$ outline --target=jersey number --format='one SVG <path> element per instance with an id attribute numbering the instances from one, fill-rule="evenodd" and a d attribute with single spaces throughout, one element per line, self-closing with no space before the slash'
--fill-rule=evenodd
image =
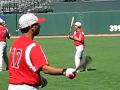
<path id="1" fill-rule="evenodd" d="M 19 49 L 13 48 L 11 52 L 12 52 L 12 67 L 18 69 L 19 67 L 20 62 L 22 54 L 22 49 Z"/>

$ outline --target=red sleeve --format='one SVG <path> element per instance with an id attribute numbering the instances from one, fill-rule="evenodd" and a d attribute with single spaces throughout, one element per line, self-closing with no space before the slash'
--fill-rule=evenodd
<path id="1" fill-rule="evenodd" d="M 31 61 L 34 66 L 35 66 L 36 70 L 36 71 L 42 68 L 42 66 L 46 65 L 47 64 L 48 64 L 47 58 L 46 57 L 41 47 L 42 46 L 36 45 L 38 46 L 33 47 L 30 54 Z"/>

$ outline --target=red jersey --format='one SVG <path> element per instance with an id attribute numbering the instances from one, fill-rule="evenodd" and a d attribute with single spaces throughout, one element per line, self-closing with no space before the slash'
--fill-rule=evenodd
<path id="1" fill-rule="evenodd" d="M 48 62 L 44 53 L 40 45 L 39 45 L 31 39 L 24 35 L 23 35 L 15 41 L 12 46 L 10 50 L 9 63 L 9 80 L 10 84 L 21 84 L 36 85 L 40 85 L 41 83 L 40 76 L 39 72 L 44 65 L 48 64 Z"/>
<path id="2" fill-rule="evenodd" d="M 74 45 L 77 46 L 85 44 L 84 43 L 85 36 L 83 30 L 81 28 L 79 31 L 75 31 L 73 36 L 79 38 L 81 38 L 81 41 L 74 40 Z"/>
<path id="3" fill-rule="evenodd" d="M 0 26 L 0 41 L 6 42 L 6 37 L 8 34 L 8 29 L 4 26 Z"/>

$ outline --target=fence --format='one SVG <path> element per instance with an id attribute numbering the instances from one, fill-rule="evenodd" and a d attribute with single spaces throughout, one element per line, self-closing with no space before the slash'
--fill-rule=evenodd
<path id="1" fill-rule="evenodd" d="M 67 35 L 70 25 L 72 15 L 73 16 L 74 16 L 76 21 L 78 21 L 82 22 L 82 26 L 85 31 L 86 34 L 109 34 L 120 33 L 120 19 L 119 21 L 120 15 L 120 11 L 110 11 L 106 12 L 87 12 L 83 13 L 85 12 L 79 13 L 81 12 L 67 13 L 51 13 L 41 14 L 37 14 L 38 17 L 44 17 L 48 20 L 46 22 L 41 24 L 41 30 L 40 35 Z M 20 13 L 19 15 L 15 14 L 7 14 L 5 15 L 6 17 L 6 23 L 8 27 L 11 34 L 14 35 L 19 35 L 20 33 L 21 32 L 17 32 L 14 30 L 18 29 L 18 25 L 17 23 L 19 16 L 20 18 Z"/>

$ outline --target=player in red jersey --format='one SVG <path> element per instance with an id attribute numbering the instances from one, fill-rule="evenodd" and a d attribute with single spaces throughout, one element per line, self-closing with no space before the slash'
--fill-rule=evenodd
<path id="1" fill-rule="evenodd" d="M 69 39 L 74 40 L 74 44 L 76 47 L 75 60 L 75 67 L 77 71 L 78 72 L 79 72 L 81 60 L 82 60 L 83 53 L 84 47 L 84 41 L 85 37 L 83 29 L 81 27 L 81 22 L 75 22 L 74 26 L 75 30 L 74 34 L 73 35 L 69 35 Z"/>
<path id="2" fill-rule="evenodd" d="M 39 90 L 39 86 L 44 87 L 42 86 L 46 85 L 46 79 L 44 78 L 40 75 L 40 71 L 42 71 L 46 74 L 55 75 L 64 75 L 69 78 L 74 78 L 75 76 L 75 70 L 72 68 L 68 68 L 66 69 L 62 68 L 58 68 L 54 67 L 49 64 L 47 59 L 42 49 L 41 45 L 39 45 L 36 41 L 32 40 L 34 39 L 34 36 L 38 35 L 40 30 L 40 26 L 39 24 L 45 21 L 45 18 L 38 18 L 32 13 L 27 13 L 22 15 L 19 20 L 19 25 L 20 29 L 23 34 L 17 39 L 16 39 L 11 47 L 10 51 L 9 62 L 9 85 L 8 90 Z"/>
<path id="3" fill-rule="evenodd" d="M 7 62 L 8 62 L 7 58 L 8 60 L 6 50 L 7 45 L 6 42 L 6 38 L 8 38 L 9 40 L 10 36 L 11 35 L 9 35 L 7 27 L 5 25 L 5 21 L 4 20 L 0 18 L 0 71 L 8 70 L 7 69 L 8 65 Z"/>

